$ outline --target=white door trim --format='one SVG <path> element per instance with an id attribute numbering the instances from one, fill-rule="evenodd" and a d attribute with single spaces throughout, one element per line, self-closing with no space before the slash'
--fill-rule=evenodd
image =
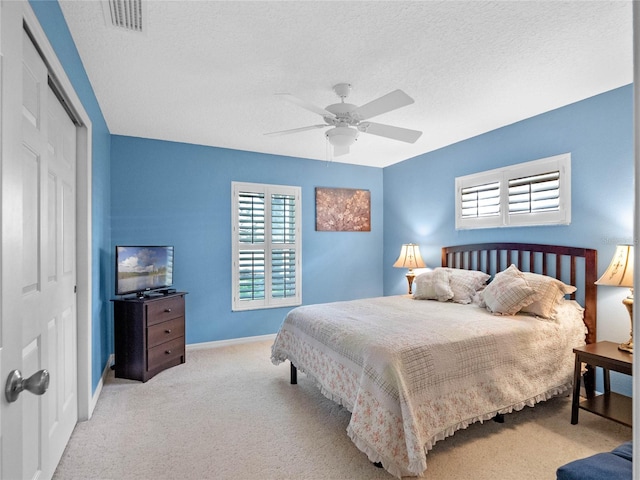
<path id="1" fill-rule="evenodd" d="M 77 276 L 77 321 L 78 419 L 82 421 L 90 419 L 101 389 L 96 389 L 95 396 L 92 391 L 92 264 L 92 223 L 91 219 L 92 199 L 92 122 L 74 88 L 30 5 L 27 0 L 20 0 L 23 4 L 23 19 L 43 55 L 51 73 L 55 76 L 71 107 L 82 125 L 77 128 L 77 157 L 76 214 L 77 224 L 76 228 L 77 244 L 76 256 Z"/>

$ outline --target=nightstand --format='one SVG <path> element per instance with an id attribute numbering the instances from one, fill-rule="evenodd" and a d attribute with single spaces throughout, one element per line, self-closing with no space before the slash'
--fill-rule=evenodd
<path id="1" fill-rule="evenodd" d="M 632 398 L 610 391 L 610 371 L 615 371 L 628 375 L 632 375 L 633 354 L 618 350 L 618 343 L 603 341 L 572 349 L 575 355 L 574 382 L 572 405 L 571 424 L 577 424 L 579 409 L 583 409 L 627 426 L 632 427 Z M 583 362 L 592 368 L 599 367 L 603 369 L 604 393 L 596 395 L 594 383 L 585 381 L 586 399 L 580 399 L 581 371 Z"/>

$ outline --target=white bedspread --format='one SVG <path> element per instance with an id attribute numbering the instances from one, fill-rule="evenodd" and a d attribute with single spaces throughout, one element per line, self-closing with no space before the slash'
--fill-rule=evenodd
<path id="1" fill-rule="evenodd" d="M 353 413 L 346 432 L 355 444 L 371 461 L 380 462 L 394 476 L 422 474 L 427 469 L 426 454 L 436 442 L 475 422 L 489 419 L 498 414 L 519 410 L 567 390 L 571 386 L 574 357 L 571 348 L 584 344 L 585 328 L 581 320 L 582 310 L 575 302 L 566 301 L 559 310 L 558 320 L 545 320 L 523 315 L 495 316 L 477 306 L 415 300 L 405 295 L 299 307 L 289 312 L 272 346 L 272 362 L 276 364 L 288 360 L 316 381 L 323 393 Z"/>

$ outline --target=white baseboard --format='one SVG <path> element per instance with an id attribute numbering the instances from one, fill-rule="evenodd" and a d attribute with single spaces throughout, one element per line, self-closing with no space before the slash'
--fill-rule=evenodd
<path id="1" fill-rule="evenodd" d="M 218 341 L 206 342 L 191 344 L 186 345 L 186 351 L 195 350 L 215 348 L 256 342 L 263 341 L 271 340 L 275 340 L 276 334 L 268 334 L 259 336 L 245 337 Z"/>

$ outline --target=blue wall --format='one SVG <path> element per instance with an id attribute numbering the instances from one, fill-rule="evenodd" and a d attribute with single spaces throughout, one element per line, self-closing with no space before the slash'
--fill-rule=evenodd
<path id="1" fill-rule="evenodd" d="M 389 295 L 403 293 L 406 288 L 405 272 L 391 267 L 403 243 L 412 242 L 419 244 L 426 263 L 431 267 L 440 265 L 440 250 L 441 246 L 492 241 L 551 243 L 598 249 L 598 271 L 601 275 L 608 265 L 617 243 L 633 243 L 634 166 L 632 85 L 628 85 L 585 100 L 487 133 L 388 167 L 384 169 L 384 294 Z M 571 152 L 572 200 L 572 223 L 566 226 L 495 228 L 476 230 L 455 230 L 455 177 L 560 154 Z M 629 317 L 621 302 L 629 290 L 601 286 L 598 290 L 598 340 L 627 341 L 629 334 Z M 617 378 L 611 384 L 622 382 L 624 391 L 630 395 L 631 383 L 628 377 Z"/>
<path id="2" fill-rule="evenodd" d="M 105 254 L 110 245 L 110 227 L 109 223 L 110 207 L 110 134 L 104 118 L 57 1 L 53 0 L 31 0 L 30 3 L 57 56 L 92 122 L 92 237 L 92 317 L 91 321 L 92 337 L 92 386 L 94 392 L 110 355 L 113 351 L 112 336 L 111 307 L 109 303 L 110 267 L 111 259 Z"/>
<path id="3" fill-rule="evenodd" d="M 307 304 L 382 295 L 382 234 L 383 230 L 382 169 L 185 144 L 112 135 L 111 152 L 111 215 L 112 244 L 169 244 L 175 246 L 174 284 L 178 289 L 187 291 L 187 344 L 275 333 L 289 309 L 268 309 L 240 312 L 231 312 L 231 181 L 302 186 L 303 245 L 302 256 L 303 303 Z M 359 188 L 371 191 L 372 232 L 315 232 L 315 189 L 319 186 Z"/>

